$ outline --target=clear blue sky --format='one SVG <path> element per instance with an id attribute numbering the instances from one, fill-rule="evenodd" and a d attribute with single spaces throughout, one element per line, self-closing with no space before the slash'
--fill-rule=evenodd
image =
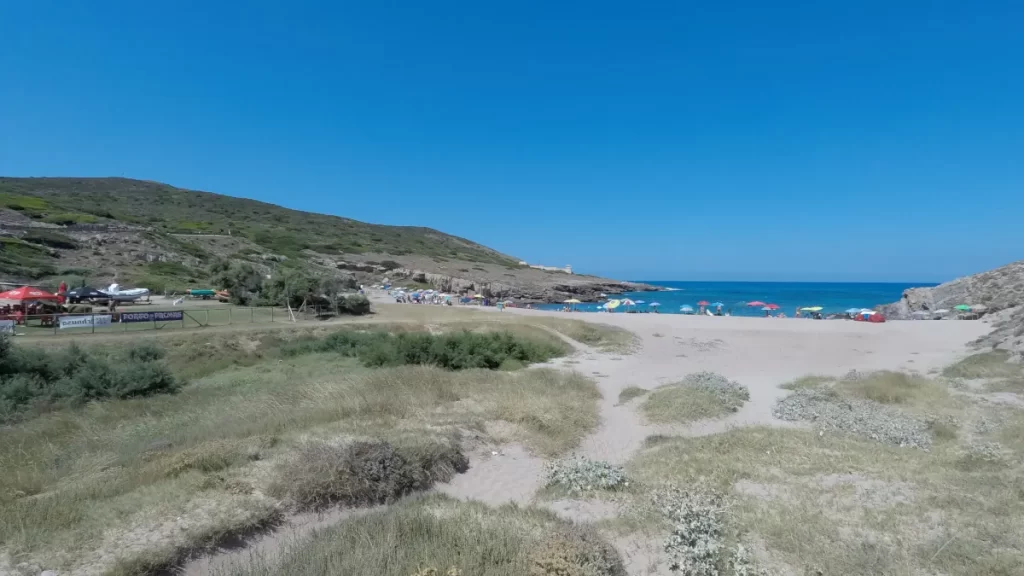
<path id="1" fill-rule="evenodd" d="M 0 2 L 0 175 L 127 175 L 381 223 L 434 226 L 535 262 L 627 278 L 791 280 L 940 280 L 1024 258 L 1024 9 L 1020 2 L 540 2 L 402 2 L 16 1 Z"/>

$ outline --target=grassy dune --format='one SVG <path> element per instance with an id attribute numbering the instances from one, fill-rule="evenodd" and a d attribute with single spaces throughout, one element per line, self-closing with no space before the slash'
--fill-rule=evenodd
<path id="1" fill-rule="evenodd" d="M 167 364 L 175 371 L 196 377 L 176 394 L 92 403 L 80 409 L 58 410 L 0 430 L 0 543 L 13 560 L 45 559 L 49 568 L 99 574 L 121 560 L 120 573 L 139 573 L 173 560 L 181 550 L 212 543 L 225 535 L 273 524 L 282 512 L 281 503 L 264 495 L 267 488 L 281 477 L 279 463 L 312 438 L 332 441 L 373 437 L 401 447 L 430 440 L 455 444 L 466 431 L 481 434 L 487 421 L 504 421 L 514 437 L 539 454 L 554 455 L 570 450 L 598 423 L 596 385 L 584 376 L 543 369 L 500 371 L 475 369 L 452 371 L 430 366 L 365 367 L 358 359 L 327 352 L 284 357 L 281 344 L 322 331 L 301 332 L 229 333 L 168 340 Z M 547 332 L 521 327 L 518 338 L 533 330 L 547 349 L 566 344 Z"/>
<path id="2" fill-rule="evenodd" d="M 766 563 L 785 573 L 916 575 L 930 573 L 962 576 L 1016 574 L 1024 563 L 1024 534 L 1018 529 L 1024 507 L 1024 411 L 970 400 L 948 389 L 942 382 L 899 373 L 879 372 L 852 379 L 803 378 L 786 388 L 818 389 L 836 402 L 865 399 L 917 418 L 930 418 L 934 443 L 927 449 L 899 447 L 836 430 L 802 430 L 757 426 L 699 438 L 660 438 L 650 443 L 626 468 L 640 486 L 702 486 L 730 497 L 729 518 L 736 529 L 763 544 Z M 660 517 L 647 511 L 647 530 L 667 530 Z M 644 510 L 643 487 L 635 490 L 638 509 Z"/>

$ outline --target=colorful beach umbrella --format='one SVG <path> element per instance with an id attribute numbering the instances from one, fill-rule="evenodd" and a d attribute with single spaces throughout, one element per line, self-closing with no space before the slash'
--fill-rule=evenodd
<path id="1" fill-rule="evenodd" d="M 776 304 L 767 304 L 765 307 L 771 310 L 776 310 L 780 308 L 780 306 Z"/>
<path id="2" fill-rule="evenodd" d="M 822 310 L 823 308 L 820 306 L 815 306 L 811 307 L 806 307 L 799 309 L 802 311 L 817 312 Z"/>
<path id="3" fill-rule="evenodd" d="M 610 310 L 619 307 L 622 303 L 621 301 L 616 299 L 617 300 L 611 300 L 605 304 L 605 308 Z"/>
<path id="4" fill-rule="evenodd" d="M 564 303 L 569 304 L 577 304 L 581 303 L 581 301 L 577 299 L 573 298 L 564 301 Z"/>
<path id="5" fill-rule="evenodd" d="M 703 300 L 696 303 L 700 306 L 706 306 L 710 303 L 705 300 Z"/>
<path id="6" fill-rule="evenodd" d="M 635 306 L 636 304 L 637 303 L 627 298 L 622 300 L 621 303 L 626 306 Z"/>
<path id="7" fill-rule="evenodd" d="M 754 307 L 762 307 L 768 305 L 764 302 L 758 301 L 747 302 L 747 306 Z"/>

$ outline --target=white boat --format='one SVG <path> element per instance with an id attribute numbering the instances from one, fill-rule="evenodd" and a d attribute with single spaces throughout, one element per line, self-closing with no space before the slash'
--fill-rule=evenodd
<path id="1" fill-rule="evenodd" d="M 105 292 L 114 300 L 120 302 L 134 302 L 144 297 L 148 298 L 150 294 L 149 290 L 145 288 L 123 289 L 116 283 L 112 283 Z"/>

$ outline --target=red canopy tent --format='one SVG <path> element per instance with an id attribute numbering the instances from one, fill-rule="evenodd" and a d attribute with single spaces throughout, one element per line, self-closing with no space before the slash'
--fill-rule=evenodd
<path id="1" fill-rule="evenodd" d="M 59 300 L 58 296 L 37 288 L 28 286 L 23 287 L 3 292 L 0 292 L 0 300 L 10 300 L 22 302 L 27 301 L 49 301 L 56 302 Z"/>

